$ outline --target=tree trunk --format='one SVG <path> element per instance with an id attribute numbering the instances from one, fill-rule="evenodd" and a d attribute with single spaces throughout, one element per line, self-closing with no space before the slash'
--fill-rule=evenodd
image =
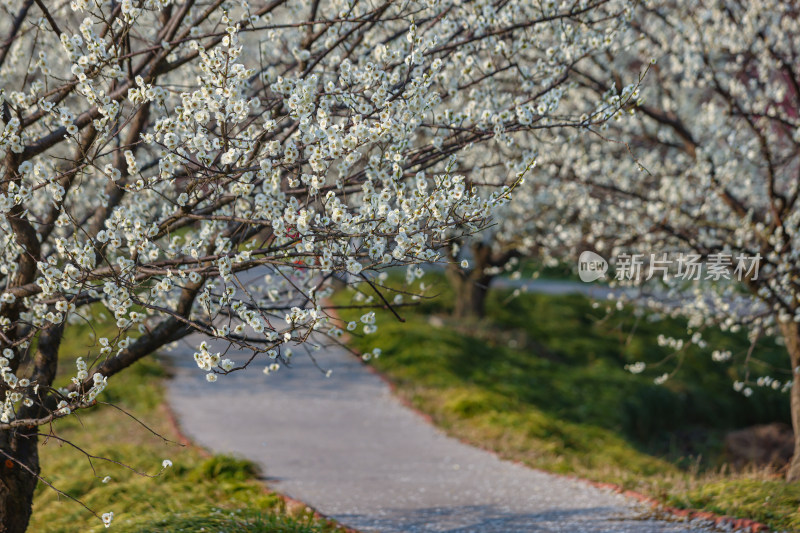
<path id="1" fill-rule="evenodd" d="M 472 270 L 463 269 L 457 264 L 449 264 L 446 270 L 447 277 L 453 289 L 455 298 L 454 302 L 453 317 L 459 319 L 474 320 L 482 318 L 485 314 L 485 304 L 489 286 L 494 276 L 486 273 L 486 269 L 490 266 L 490 248 L 482 244 L 473 245 Z"/>
<path id="2" fill-rule="evenodd" d="M 28 525 L 32 510 L 33 496 L 40 472 L 37 427 L 19 427 L 14 429 L 0 432 L 0 533 L 11 533 L 24 532 Z M 64 329 L 64 323 L 44 329 L 38 337 L 37 349 L 33 361 L 32 381 L 46 388 L 50 387 L 57 373 L 58 353 Z M 48 411 L 42 406 L 47 402 L 46 393 L 40 390 L 32 406 L 23 406 L 17 413 L 20 420 L 35 420 L 45 415 Z"/>
<path id="3" fill-rule="evenodd" d="M 33 496 L 37 481 L 37 477 L 40 471 L 37 445 L 38 441 L 35 429 L 22 429 L 18 429 L 0 432 L 0 533 L 23 533 L 27 528 L 32 511 Z"/>
<path id="4" fill-rule="evenodd" d="M 492 277 L 482 276 L 479 280 L 470 275 L 461 277 L 456 283 L 451 283 L 455 292 L 455 299 L 454 303 L 453 316 L 460 319 L 481 319 L 485 314 L 485 303 L 488 291 L 488 286 Z"/>
<path id="5" fill-rule="evenodd" d="M 781 330 L 785 340 L 786 348 L 789 354 L 793 378 L 793 383 L 790 392 L 790 400 L 792 424 L 794 432 L 794 454 L 786 474 L 786 480 L 791 482 L 800 480 L 800 377 L 797 372 L 798 367 L 800 367 L 800 324 L 793 322 L 781 323 Z"/>

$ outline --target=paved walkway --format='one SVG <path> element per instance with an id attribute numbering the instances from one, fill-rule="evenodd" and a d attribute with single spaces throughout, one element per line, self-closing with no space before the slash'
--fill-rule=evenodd
<path id="1" fill-rule="evenodd" d="M 685 524 L 651 519 L 649 510 L 628 499 L 580 482 L 547 474 L 497 459 L 493 454 L 466 445 L 441 433 L 413 412 L 398 403 L 384 382 L 343 349 L 328 349 L 315 355 L 320 365 L 334 373 L 327 379 L 303 352 L 295 354 L 293 366 L 265 376 L 258 367 L 221 377 L 216 383 L 208 383 L 192 359 L 193 338 L 171 351 L 176 374 L 169 384 L 168 397 L 184 431 L 199 444 L 215 452 L 231 453 L 253 460 L 263 467 L 270 487 L 301 501 L 346 525 L 365 532 L 519 533 L 524 532 L 639 532 L 666 533 L 700 531 Z"/>

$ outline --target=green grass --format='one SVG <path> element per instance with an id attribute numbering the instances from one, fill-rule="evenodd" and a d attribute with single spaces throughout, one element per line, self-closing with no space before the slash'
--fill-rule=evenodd
<path id="1" fill-rule="evenodd" d="M 433 292 L 442 292 L 436 300 L 425 300 L 416 308 L 401 308 L 407 323 L 400 323 L 387 313 L 379 313 L 377 334 L 351 338 L 350 345 L 364 352 L 380 346 L 383 355 L 372 363 L 397 386 L 398 393 L 451 434 L 537 468 L 616 484 L 660 498 L 669 504 L 762 520 L 777 529 L 800 529 L 800 484 L 788 484 L 766 471 L 726 474 L 721 438 L 731 429 L 774 420 L 789 421 L 788 396 L 771 390 L 757 389 L 749 399 L 731 389 L 738 364 L 712 362 L 711 349 L 732 349 L 735 361 L 744 358 L 748 343 L 744 336 L 706 331 L 707 350 L 690 349 L 669 359 L 671 350 L 657 346 L 658 334 L 686 338 L 685 324 L 676 320 L 653 322 L 625 310 L 606 318 L 605 309 L 596 309 L 582 296 L 523 295 L 509 300 L 506 293 L 495 292 L 490 296 L 487 315 L 492 318 L 477 323 L 459 324 L 448 319 L 451 296 L 447 287 L 436 283 Z M 771 365 L 785 367 L 784 354 L 772 340 L 759 343 L 752 373 L 776 373 Z M 649 369 L 638 376 L 624 370 L 624 364 L 646 360 Z M 678 372 L 663 385 L 654 385 L 653 378 L 680 366 Z M 362 314 L 343 309 L 341 315 L 349 320 Z M 345 304 L 350 297 L 343 292 L 336 296 L 337 303 Z"/>
<path id="2" fill-rule="evenodd" d="M 115 513 L 111 531 L 126 532 L 250 532 L 305 533 L 338 531 L 336 524 L 315 518 L 304 506 L 287 506 L 279 496 L 266 490 L 260 481 L 258 469 L 250 462 L 226 456 L 209 456 L 194 446 L 182 446 L 155 436 L 134 420 L 112 407 L 100 405 L 56 422 L 52 429 L 59 438 L 66 439 L 92 454 L 118 461 L 147 474 L 159 474 L 163 459 L 170 459 L 175 465 L 154 478 L 144 477 L 118 465 L 98 460 L 93 461 L 95 472 L 82 453 L 54 439 L 44 441 L 40 448 L 43 476 L 66 494 L 81 501 L 99 514 L 110 511 Z M 165 374 L 162 366 L 153 358 L 148 358 L 109 380 L 109 388 L 97 399 L 118 405 L 170 441 L 178 441 L 178 436 L 166 417 L 162 384 Z M 37 488 L 30 531 L 54 533 L 105 531 L 101 521 L 81 506 L 40 483 Z M 63 380 L 75 372 L 72 360 L 78 355 L 86 355 L 90 327 L 85 325 L 71 329 L 62 350 L 66 355 L 66 368 L 62 368 Z M 106 475 L 112 478 L 107 484 L 101 481 Z"/>
<path id="3" fill-rule="evenodd" d="M 510 264 L 512 270 L 518 271 L 521 277 L 528 279 L 533 278 L 537 278 L 545 280 L 564 281 L 579 281 L 580 279 L 576 273 L 574 264 L 568 263 L 560 263 L 553 265 L 546 265 L 543 261 L 535 259 L 527 259 L 515 264 Z"/>

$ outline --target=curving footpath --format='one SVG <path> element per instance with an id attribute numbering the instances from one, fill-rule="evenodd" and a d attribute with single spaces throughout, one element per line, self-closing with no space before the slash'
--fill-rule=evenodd
<path id="1" fill-rule="evenodd" d="M 334 371 L 328 379 L 304 352 L 294 355 L 291 367 L 265 376 L 258 367 L 220 377 L 216 383 L 205 382 L 204 373 L 196 367 L 192 355 L 199 339 L 188 338 L 169 353 L 175 374 L 168 386 L 168 398 L 185 433 L 197 443 L 213 451 L 234 454 L 254 461 L 263 467 L 270 487 L 292 498 L 303 501 L 325 515 L 359 531 L 480 533 L 555 532 L 668 532 L 707 531 L 693 524 L 655 519 L 651 510 L 632 500 L 578 481 L 545 473 L 499 459 L 494 455 L 446 436 L 393 397 L 387 384 L 342 348 L 330 348 L 313 354 L 320 367 Z M 226 356 L 236 361 L 236 352 Z"/>

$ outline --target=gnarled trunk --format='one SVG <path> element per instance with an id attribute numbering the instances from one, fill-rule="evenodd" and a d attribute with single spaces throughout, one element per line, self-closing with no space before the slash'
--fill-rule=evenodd
<path id="1" fill-rule="evenodd" d="M 800 480 L 800 376 L 798 376 L 797 370 L 800 365 L 800 324 L 793 322 L 781 323 L 781 331 L 784 337 L 786 346 L 790 359 L 791 367 L 793 374 L 793 383 L 790 392 L 790 396 L 791 416 L 794 433 L 794 454 L 786 474 L 786 481 L 796 481 Z"/>
<path id="2" fill-rule="evenodd" d="M 0 533 L 23 533 L 27 528 L 31 516 L 34 490 L 37 483 L 37 476 L 40 472 L 38 451 L 37 446 L 38 442 L 35 429 L 17 429 L 0 432 L 0 491 Z"/>

